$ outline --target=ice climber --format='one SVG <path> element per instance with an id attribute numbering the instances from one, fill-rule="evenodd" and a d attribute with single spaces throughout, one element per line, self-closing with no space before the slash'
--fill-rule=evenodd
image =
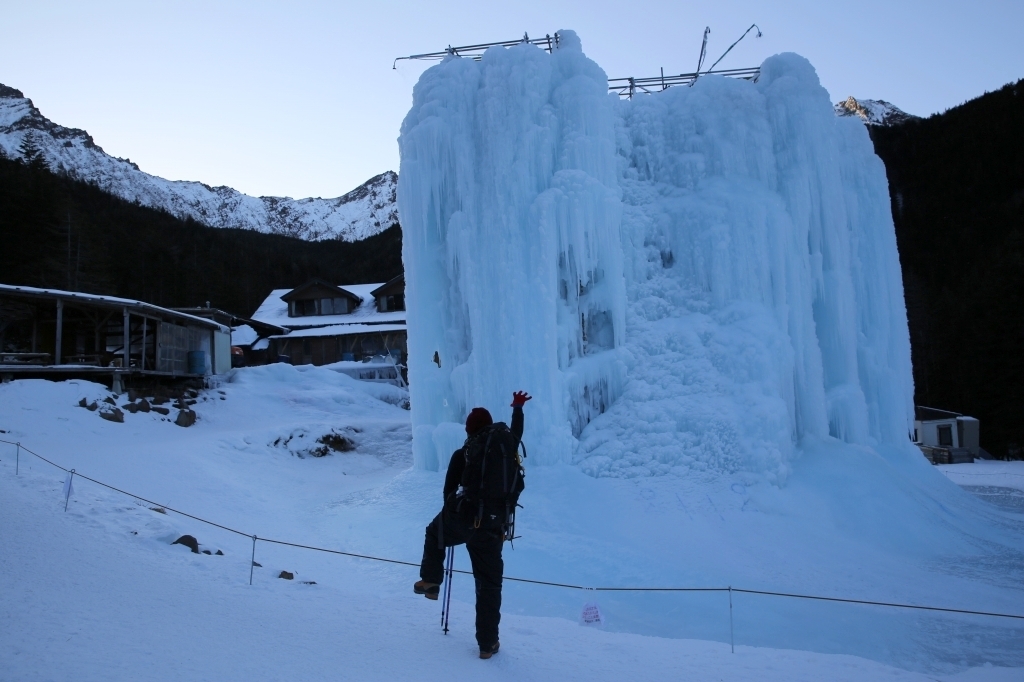
<path id="1" fill-rule="evenodd" d="M 466 418 L 466 442 L 451 457 L 444 484 L 442 510 L 426 528 L 419 582 L 414 583 L 414 592 L 436 601 L 443 581 L 446 548 L 465 544 L 471 560 L 476 592 L 476 633 L 480 659 L 488 659 L 499 650 L 499 629 L 503 567 L 502 552 L 504 540 L 512 539 L 515 505 L 524 486 L 519 450 L 524 426 L 523 405 L 532 398 L 526 392 L 518 391 L 513 394 L 511 428 L 500 422 L 495 425 L 489 412 L 483 407 L 475 407 Z"/>

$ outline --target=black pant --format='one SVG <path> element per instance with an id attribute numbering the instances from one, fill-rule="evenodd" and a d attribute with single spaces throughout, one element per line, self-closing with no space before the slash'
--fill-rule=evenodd
<path id="1" fill-rule="evenodd" d="M 471 560 L 476 590 L 476 636 L 480 648 L 492 647 L 498 640 L 498 627 L 500 619 L 501 593 L 503 569 L 502 549 L 504 540 L 501 528 L 473 528 L 472 519 L 466 520 L 459 514 L 442 511 L 426 528 L 423 557 L 421 564 L 420 578 L 426 582 L 442 584 L 444 572 L 445 548 L 465 544 Z M 443 543 L 439 541 L 439 527 L 442 522 L 441 536 Z"/>

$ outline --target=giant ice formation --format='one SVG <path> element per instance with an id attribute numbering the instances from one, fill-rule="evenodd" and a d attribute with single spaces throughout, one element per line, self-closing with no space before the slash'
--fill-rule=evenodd
<path id="1" fill-rule="evenodd" d="M 533 463 L 576 462 L 593 475 L 640 476 L 693 471 L 754 472 L 781 481 L 802 439 L 831 437 L 866 446 L 904 445 L 913 414 L 910 351 L 900 270 L 884 170 L 860 121 L 837 118 L 811 64 L 795 54 L 781 54 L 764 61 L 758 83 L 707 76 L 695 84 L 623 101 L 608 93 L 606 74 L 584 55 L 576 34 L 565 30 L 553 54 L 529 45 L 489 50 L 479 62 L 452 56 L 422 74 L 400 136 L 401 167 L 398 195 L 408 287 L 409 361 L 416 463 L 436 470 L 464 437 L 461 424 L 469 409 L 481 404 L 503 419 L 513 389 L 531 391 L 527 440 Z"/>

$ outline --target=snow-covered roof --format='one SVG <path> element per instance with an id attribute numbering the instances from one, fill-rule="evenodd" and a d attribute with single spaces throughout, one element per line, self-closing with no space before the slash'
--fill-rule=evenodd
<path id="1" fill-rule="evenodd" d="M 303 337 L 339 336 L 369 333 L 380 333 L 406 330 L 406 324 L 343 324 L 329 326 L 298 329 L 286 335 L 280 335 L 268 337 L 272 339 L 281 339 Z"/>
<path id="2" fill-rule="evenodd" d="M 371 292 L 380 287 L 382 283 L 346 285 L 338 287 L 358 297 L 362 302 L 358 308 L 351 313 L 345 314 L 293 317 L 288 317 L 288 305 L 281 297 L 293 289 L 274 289 L 251 317 L 255 320 L 293 329 L 319 328 L 334 325 L 361 324 L 401 323 L 403 329 L 406 318 L 406 311 L 379 312 Z"/>
<path id="3" fill-rule="evenodd" d="M 231 337 L 231 344 L 237 346 L 252 345 L 258 338 L 258 333 L 250 326 L 245 324 L 232 328 Z"/>
<path id="4" fill-rule="evenodd" d="M 209 319 L 165 308 L 141 301 L 110 296 L 41 288 L 0 284 L 0 294 L 21 295 L 36 297 L 48 297 L 81 301 L 94 304 L 130 308 L 135 314 L 146 313 L 179 320 L 209 328 L 214 328 L 225 333 L 229 332 L 228 327 Z"/>

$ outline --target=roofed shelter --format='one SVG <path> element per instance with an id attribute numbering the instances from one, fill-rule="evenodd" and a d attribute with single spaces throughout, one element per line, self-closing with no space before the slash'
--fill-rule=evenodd
<path id="1" fill-rule="evenodd" d="M 928 459 L 934 463 L 966 463 L 973 462 L 974 458 L 992 458 L 980 446 L 980 422 L 975 418 L 955 412 L 922 406 L 915 406 L 914 440 Z"/>
<path id="2" fill-rule="evenodd" d="M 0 284 L 0 376 L 7 380 L 15 376 L 44 378 L 109 377 L 116 387 L 124 376 L 141 376 L 195 378 L 230 370 L 230 330 L 218 322 L 135 300 L 76 292 Z"/>

